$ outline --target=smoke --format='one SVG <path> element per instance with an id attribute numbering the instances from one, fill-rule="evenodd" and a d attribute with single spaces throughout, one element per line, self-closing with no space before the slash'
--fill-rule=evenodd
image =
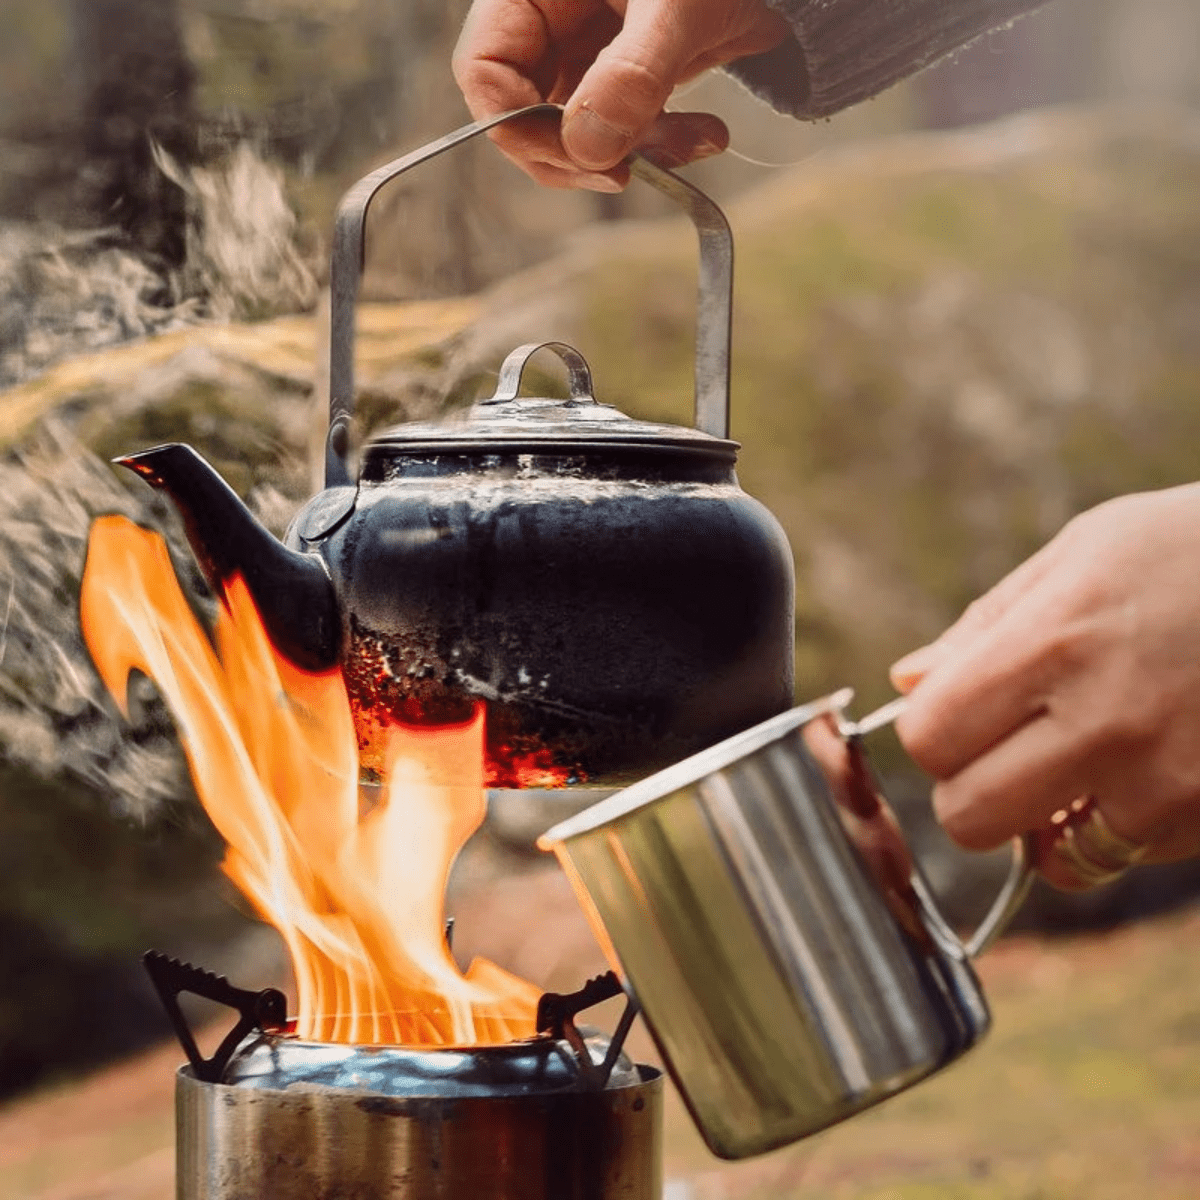
<path id="1" fill-rule="evenodd" d="M 155 162 L 164 175 L 182 189 L 187 199 L 186 256 L 175 282 L 184 296 L 202 297 L 205 316 L 218 320 L 253 320 L 282 313 L 309 309 L 317 302 L 317 279 L 297 244 L 297 221 L 286 197 L 282 172 L 262 160 L 248 141 L 241 141 L 215 166 L 180 167 L 163 149 L 155 146 Z"/>
<path id="2" fill-rule="evenodd" d="M 131 248 L 125 235 L 116 229 L 72 230 L 48 223 L 0 223 L 0 388 L 13 386 L 67 357 L 203 321 L 254 320 L 313 307 L 319 284 L 299 238 L 296 218 L 287 200 L 282 172 L 264 161 L 249 143 L 242 141 L 209 165 L 182 167 L 156 146 L 154 157 L 158 170 L 185 194 L 185 259 L 173 268 Z"/>
<path id="3" fill-rule="evenodd" d="M 115 512 L 167 531 L 179 553 L 176 560 L 193 595 L 204 593 L 172 514 L 144 487 L 129 491 L 69 427 L 95 396 L 65 393 L 48 420 L 0 459 L 0 760 L 45 779 L 75 778 L 128 812 L 146 816 L 166 798 L 186 791 L 181 753 L 168 715 L 150 684 L 135 684 L 133 727 L 126 726 L 101 688 L 79 637 L 77 599 L 89 528 L 96 514 Z M 0 223 L 0 389 L 22 383 L 63 359 L 202 322 L 246 321 L 308 309 L 317 301 L 318 285 L 286 195 L 282 174 L 243 140 L 201 166 L 182 166 L 157 146 L 154 168 L 184 196 L 184 260 L 175 267 L 136 246 L 118 229 L 74 230 L 48 223 Z M 162 389 L 132 387 L 109 401 L 109 418 L 117 418 L 131 406 L 154 405 Z M 102 394 L 106 384 L 98 376 L 94 391 Z"/>
<path id="4" fill-rule="evenodd" d="M 119 512 L 139 522 L 159 524 L 153 497 L 142 498 L 120 485 L 111 469 L 52 421 L 25 448 L 0 460 L 0 676 L 0 743 L 5 761 L 47 779 L 64 776 L 78 778 L 131 813 L 145 815 L 161 801 L 185 791 L 182 759 L 168 716 L 149 686 L 135 686 L 132 727 L 119 720 L 89 661 L 79 628 L 77 597 L 92 519 L 100 512 Z"/>
<path id="5" fill-rule="evenodd" d="M 71 231 L 53 225 L 0 224 L 0 388 L 15 385 L 65 357 L 160 332 L 201 318 L 200 299 L 181 296 L 171 278 L 158 273 L 138 256 L 121 246 L 119 236 L 112 231 Z"/>

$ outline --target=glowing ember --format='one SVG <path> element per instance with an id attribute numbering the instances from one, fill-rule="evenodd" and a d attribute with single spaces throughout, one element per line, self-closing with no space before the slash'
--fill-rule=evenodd
<path id="1" fill-rule="evenodd" d="M 388 730 L 385 776 L 378 803 L 360 801 L 355 731 L 341 673 L 311 674 L 298 669 L 273 650 L 241 578 L 228 581 L 211 645 L 182 595 L 162 539 L 120 517 L 103 517 L 93 525 L 80 598 L 84 638 L 103 681 L 124 709 L 129 673 L 136 668 L 154 679 L 175 716 L 198 793 L 228 848 L 223 868 L 289 945 L 298 988 L 298 1036 L 324 1041 L 425 1046 L 499 1043 L 533 1035 L 538 989 L 481 959 L 461 974 L 445 943 L 443 902 L 453 858 L 485 817 L 483 706 L 462 724 L 429 728 L 394 726 Z"/>
<path id="2" fill-rule="evenodd" d="M 583 781 L 586 776 L 555 764 L 551 753 L 546 748 L 522 753 L 505 746 L 505 753 L 502 759 L 489 758 L 487 765 L 487 787 L 543 788 L 550 789 L 562 787 L 573 780 Z"/>

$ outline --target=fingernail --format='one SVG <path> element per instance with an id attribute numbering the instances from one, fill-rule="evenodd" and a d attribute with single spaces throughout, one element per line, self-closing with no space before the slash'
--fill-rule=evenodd
<path id="1" fill-rule="evenodd" d="M 961 806 L 946 797 L 942 788 L 934 787 L 931 799 L 933 811 L 936 818 L 950 837 L 954 840 L 956 823 L 961 811 Z"/>
<path id="2" fill-rule="evenodd" d="M 959 845 L 970 846 L 978 837 L 978 812 L 970 797 L 965 797 L 957 789 L 944 783 L 937 783 L 932 791 L 931 800 L 934 815 L 952 841 Z"/>
<path id="3" fill-rule="evenodd" d="M 561 136 L 563 144 L 571 158 L 580 165 L 591 168 L 605 168 L 612 167 L 621 160 L 629 149 L 630 135 L 601 118 L 585 104 L 571 114 L 563 124 Z"/>
<path id="4" fill-rule="evenodd" d="M 593 191 L 611 194 L 620 194 L 624 189 L 623 185 L 609 176 L 597 173 L 578 176 L 580 186 Z"/>
<path id="5" fill-rule="evenodd" d="M 670 169 L 681 167 L 693 162 L 713 156 L 722 152 L 724 147 L 708 141 L 703 141 L 686 146 L 682 151 L 662 146 L 648 146 L 642 150 L 656 165 Z"/>
<path id="6" fill-rule="evenodd" d="M 933 646 L 924 646 L 902 657 L 889 668 L 889 678 L 898 691 L 906 693 L 927 673 L 933 658 Z"/>

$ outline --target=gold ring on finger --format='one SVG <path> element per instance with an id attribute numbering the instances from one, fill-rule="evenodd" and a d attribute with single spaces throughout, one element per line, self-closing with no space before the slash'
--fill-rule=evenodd
<path id="1" fill-rule="evenodd" d="M 1087 886 L 1092 887 L 1114 881 L 1144 857 L 1147 848 L 1115 833 L 1093 798 L 1089 796 L 1076 801 L 1067 809 L 1055 814 L 1052 820 L 1057 832 L 1052 848 L 1060 860 Z"/>

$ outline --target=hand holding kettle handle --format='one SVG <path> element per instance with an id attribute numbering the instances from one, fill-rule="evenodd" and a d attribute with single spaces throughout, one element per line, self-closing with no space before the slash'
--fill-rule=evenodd
<path id="1" fill-rule="evenodd" d="M 349 426 L 354 407 L 354 366 L 355 307 L 364 263 L 365 225 L 369 205 L 382 187 L 401 174 L 509 120 L 525 117 L 562 114 L 560 105 L 542 103 L 496 115 L 471 123 L 374 171 L 353 185 L 340 202 L 335 219 L 331 260 L 330 395 L 330 424 L 326 441 L 326 488 L 353 484 L 347 463 Z M 675 174 L 638 156 L 631 162 L 632 173 L 678 203 L 692 219 L 700 240 L 700 267 L 695 370 L 695 422 L 698 429 L 717 437 L 728 438 L 733 249 L 731 232 L 722 211 L 709 197 Z"/>

